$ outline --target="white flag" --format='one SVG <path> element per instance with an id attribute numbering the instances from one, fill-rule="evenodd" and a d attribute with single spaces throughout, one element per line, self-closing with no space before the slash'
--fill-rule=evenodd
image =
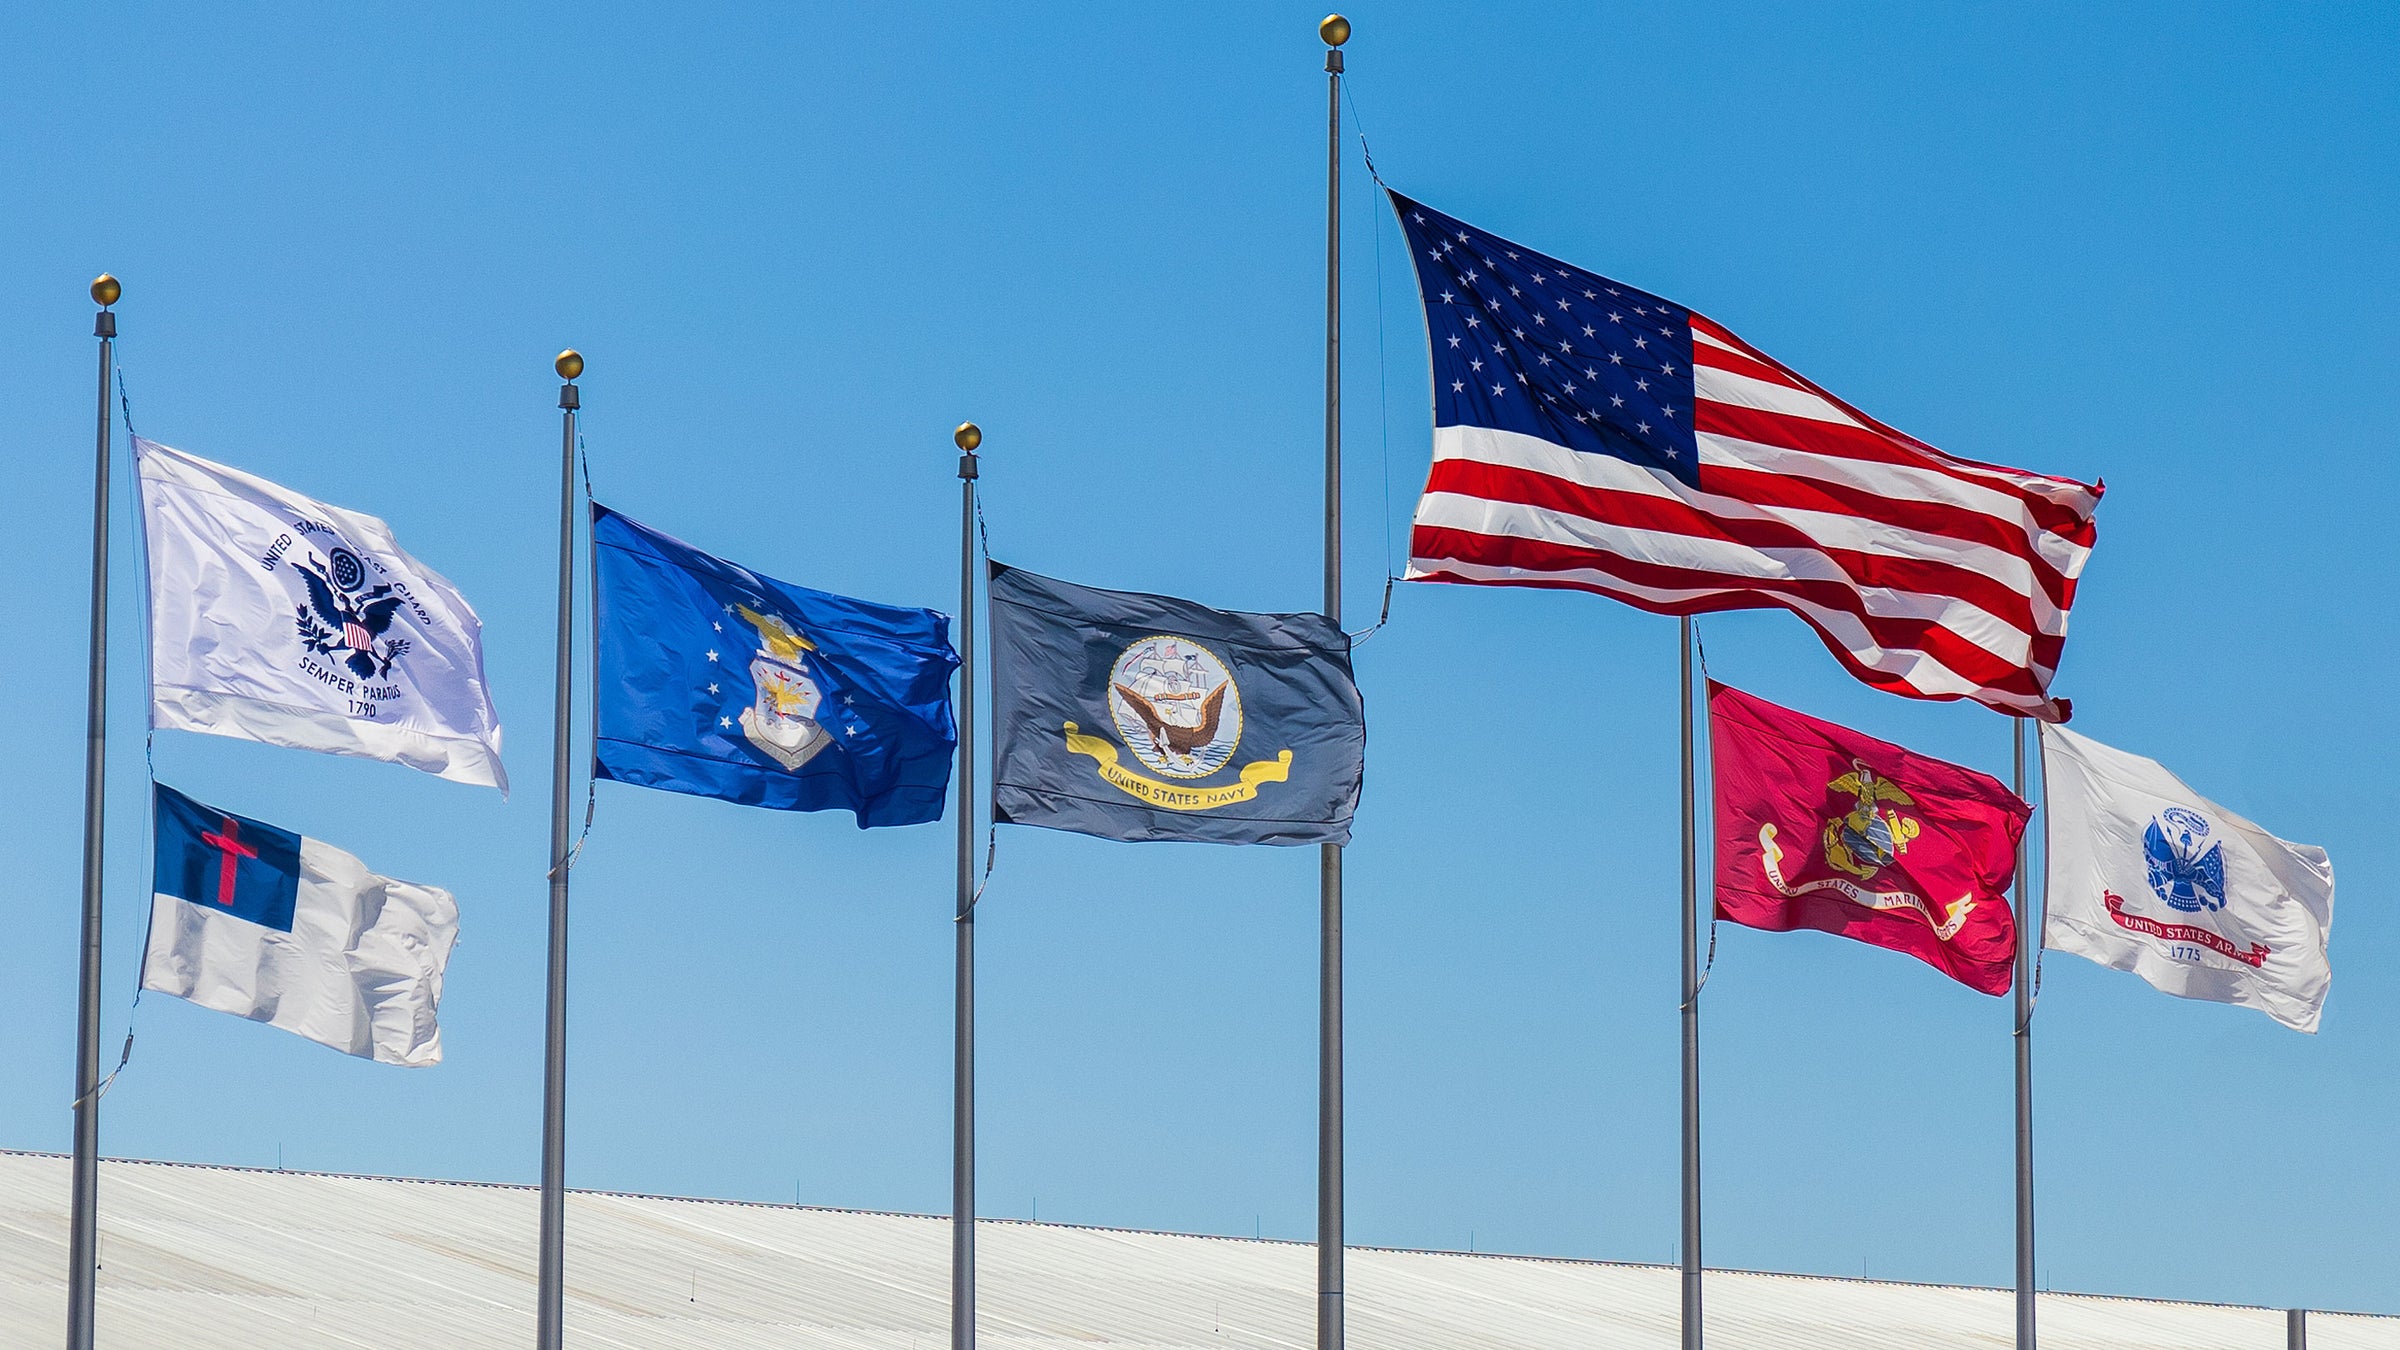
<path id="1" fill-rule="evenodd" d="M 2316 1031 L 2331 975 L 2327 952 L 2334 892 L 2333 868 L 2324 849 L 2285 842 L 2193 792 L 2161 765 L 2046 723 L 2040 729 L 2049 814 L 2045 946 L 2140 975 L 2156 987 L 2176 996 L 2251 1006 L 2300 1031 Z"/>
<path id="2" fill-rule="evenodd" d="M 141 986 L 224 1012 L 268 1023 L 353 1055 L 416 1068 L 441 1060 L 437 1011 L 446 963 L 457 936 L 458 910 L 449 891 L 375 875 L 354 856 L 316 840 L 198 803 L 161 784 L 154 787 L 156 855 L 153 910 Z"/>
<path id="3" fill-rule="evenodd" d="M 383 520 L 308 499 L 259 477 L 135 438 L 150 570 L 153 726 L 246 738 L 274 745 L 391 760 L 457 781 L 507 788 L 500 758 L 500 729 L 484 675 L 478 616 L 450 583 L 399 548 Z"/>

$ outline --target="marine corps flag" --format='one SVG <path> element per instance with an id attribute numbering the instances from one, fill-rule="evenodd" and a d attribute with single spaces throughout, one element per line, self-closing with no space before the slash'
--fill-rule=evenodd
<path id="1" fill-rule="evenodd" d="M 2011 989 L 2018 931 L 2006 896 L 2030 808 L 1995 779 L 1766 702 L 1712 681 L 1708 693 L 1717 840 L 1716 915 L 1774 932 L 1808 927 L 1914 955 L 1980 992 L 1997 995 Z"/>
<path id="2" fill-rule="evenodd" d="M 1177 840 L 1245 844 L 1346 843 L 1363 773 L 1364 708 L 1351 674 L 1348 636 L 1323 615 L 1230 613 L 1174 598 L 1082 587 L 992 563 L 989 588 L 996 708 L 995 820 L 1080 832 L 1123 841 Z"/>

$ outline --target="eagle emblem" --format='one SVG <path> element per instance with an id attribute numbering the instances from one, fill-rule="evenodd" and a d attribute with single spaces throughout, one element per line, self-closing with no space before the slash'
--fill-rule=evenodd
<path id="1" fill-rule="evenodd" d="M 1192 779 L 1215 773 L 1230 760 L 1238 746 L 1242 722 L 1240 693 L 1228 667 L 1212 651 L 1184 637 L 1150 636 L 1127 647 L 1111 668 L 1107 698 L 1111 717 L 1124 743 L 1146 767 L 1169 778 Z"/>
<path id="2" fill-rule="evenodd" d="M 1891 807 L 1915 805 L 1909 793 L 1861 761 L 1853 758 L 1851 771 L 1827 784 L 1829 791 L 1851 795 L 1854 799 L 1850 810 L 1825 822 L 1820 837 L 1827 864 L 1864 881 L 1896 860 L 1921 833 L 1921 823 Z"/>
<path id="3" fill-rule="evenodd" d="M 384 636 L 405 600 L 390 583 L 365 586 L 366 568 L 351 551 L 338 547 L 331 549 L 323 563 L 307 557 L 292 564 L 306 586 L 308 604 L 297 608 L 297 628 L 302 643 L 312 652 L 342 664 L 364 681 L 387 677 L 394 663 L 411 648 L 406 638 Z"/>
<path id="4" fill-rule="evenodd" d="M 2170 807 L 2144 829 L 2143 847 L 2148 883 L 2158 897 L 2174 909 L 2187 912 L 2222 909 L 2226 902 L 2225 870 L 2221 843 L 2208 842 L 2212 827 L 2201 814 L 2181 807 Z"/>
<path id="5" fill-rule="evenodd" d="M 808 664 L 816 645 L 787 621 L 742 605 L 732 607 L 758 632 L 761 644 L 750 663 L 755 692 L 753 703 L 740 711 L 739 724 L 749 743 L 788 770 L 797 770 L 827 747 L 833 737 L 814 716 L 824 698 Z"/>

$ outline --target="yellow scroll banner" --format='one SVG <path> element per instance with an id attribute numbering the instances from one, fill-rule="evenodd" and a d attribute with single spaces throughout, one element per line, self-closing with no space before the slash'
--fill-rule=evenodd
<path id="1" fill-rule="evenodd" d="M 1078 723 L 1070 721 L 1063 723 L 1067 748 L 1073 753 L 1089 756 L 1098 762 L 1098 775 L 1108 783 L 1153 806 L 1182 811 L 1207 810 L 1255 798 L 1262 784 L 1287 781 L 1294 753 L 1287 749 L 1279 752 L 1275 760 L 1254 762 L 1242 768 L 1239 782 L 1208 788 L 1186 788 L 1146 777 L 1119 765 L 1119 747 L 1102 738 L 1080 734 Z"/>

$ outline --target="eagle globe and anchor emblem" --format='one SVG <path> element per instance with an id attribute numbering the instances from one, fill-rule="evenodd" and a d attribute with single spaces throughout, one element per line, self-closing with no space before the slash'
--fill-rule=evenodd
<path id="1" fill-rule="evenodd" d="M 1287 781 L 1293 756 L 1289 749 L 1242 767 L 1238 782 L 1208 787 L 1182 785 L 1217 774 L 1231 763 L 1243 737 L 1243 698 L 1230 667 L 1207 646 L 1180 635 L 1150 635 L 1129 644 L 1111 665 L 1105 696 L 1108 716 L 1118 740 L 1141 766 L 1169 781 L 1149 778 L 1120 763 L 1119 746 L 1101 737 L 1083 734 L 1077 722 L 1064 723 L 1068 750 L 1095 759 L 1102 779 L 1148 804 L 1178 810 L 1206 810 L 1254 798 L 1263 783 Z"/>
<path id="2" fill-rule="evenodd" d="M 1907 791 L 1860 760 L 1852 760 L 1852 771 L 1827 784 L 1828 791 L 1849 794 L 1854 798 L 1850 811 L 1825 821 L 1820 837 L 1827 864 L 1862 880 L 1870 879 L 1881 869 L 1894 863 L 1921 832 L 1921 823 L 1889 807 L 1914 806 L 1914 799 Z"/>
<path id="3" fill-rule="evenodd" d="M 753 703 L 740 712 L 738 722 L 748 742 L 788 770 L 798 770 L 832 743 L 832 736 L 814 716 L 824 698 L 810 671 L 808 657 L 816 645 L 786 621 L 743 605 L 732 607 L 758 632 L 761 644 L 749 665 L 755 688 Z"/>
<path id="4" fill-rule="evenodd" d="M 1907 911 L 1921 917 L 1940 941 L 1948 942 L 1960 932 L 1977 905 L 1971 894 L 1937 908 L 1926 897 L 1907 889 L 1870 889 L 1869 885 L 1886 868 L 1898 862 L 1923 832 L 1922 822 L 1898 809 L 1918 805 L 1910 792 L 1860 759 L 1852 758 L 1850 771 L 1828 782 L 1826 791 L 1851 798 L 1848 809 L 1823 820 L 1817 836 L 1824 864 L 1848 877 L 1827 877 L 1793 883 L 1786 878 L 1782 865 L 1787 853 L 1777 841 L 1779 829 L 1772 821 L 1761 825 L 1759 832 L 1762 866 L 1768 881 L 1783 895 L 1794 898 L 1811 893 L 1829 893 L 1866 908 L 1887 912 Z"/>

